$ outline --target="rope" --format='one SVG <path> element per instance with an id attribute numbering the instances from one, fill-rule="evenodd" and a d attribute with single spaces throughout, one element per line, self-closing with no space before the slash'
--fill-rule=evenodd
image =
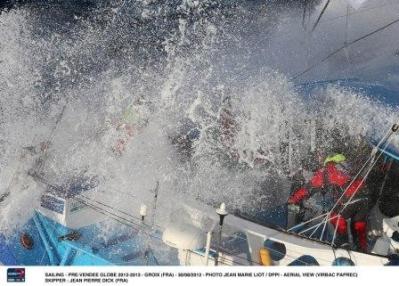
<path id="1" fill-rule="evenodd" d="M 83 195 L 79 195 L 88 200 L 84 200 L 77 198 L 77 200 L 93 209 L 98 212 L 108 217 L 117 221 L 122 224 L 132 227 L 137 230 L 143 229 L 143 225 L 139 225 L 133 221 L 118 215 L 114 212 L 111 212 L 99 207 L 92 204 L 88 201 L 92 201 L 98 204 L 102 205 L 115 211 L 117 211 L 131 218 L 138 219 L 125 212 L 114 208 L 101 202 L 99 202 L 88 197 Z M 384 141 L 391 136 L 393 132 L 394 132 L 392 127 L 392 132 L 388 132 L 380 141 L 377 145 L 378 148 Z M 372 152 L 371 156 L 366 162 L 361 169 L 358 174 L 358 176 L 365 167 L 369 161 L 375 157 L 375 152 Z M 363 179 L 362 183 L 368 175 L 382 153 L 381 152 L 376 160 L 372 161 L 373 163 L 371 167 L 367 172 L 365 177 Z M 326 222 L 332 219 L 330 216 L 331 211 L 330 213 L 314 218 L 310 221 L 327 216 L 325 219 Z M 148 234 L 148 236 L 159 240 L 161 239 L 157 236 L 155 236 L 148 232 L 143 232 Z M 225 251 L 224 252 L 238 257 L 243 260 L 243 258 Z M 353 195 L 345 206 L 346 207 L 349 202 L 353 199 Z M 296 259 L 304 264 L 308 264 L 306 262 Z M 387 148 L 389 141 L 385 145 L 384 150 Z M 317 229 L 323 222 L 317 226 L 313 226 Z M 273 249 L 273 251 L 283 254 L 283 253 Z M 293 228 L 298 227 L 297 225 Z M 138 229 L 134 227 L 139 227 Z"/>
<path id="2" fill-rule="evenodd" d="M 104 215 L 105 216 L 115 220 L 116 221 L 127 226 L 133 227 L 133 228 L 135 231 L 139 231 L 140 230 L 134 227 L 138 225 L 135 224 L 135 223 L 129 220 L 114 213 L 108 211 L 104 209 L 94 205 L 87 201 L 78 198 L 74 198 L 83 204 Z"/>
<path id="3" fill-rule="evenodd" d="M 330 0 L 327 0 L 327 1 L 321 12 L 312 28 L 311 32 L 313 32 L 316 28 L 318 25 L 321 19 L 324 14 L 330 3 Z"/>
<path id="4" fill-rule="evenodd" d="M 296 228 L 300 227 L 309 223 L 318 219 L 320 219 L 326 216 L 326 214 L 322 214 L 309 220 L 296 225 L 288 229 L 287 232 L 289 232 L 295 229 Z"/>
<path id="5" fill-rule="evenodd" d="M 319 226 L 313 230 L 314 231 L 310 234 L 309 238 L 313 238 L 312 237 L 317 231 L 320 226 L 320 223 Z"/>
<path id="6" fill-rule="evenodd" d="M 161 238 L 158 237 L 153 235 L 149 232 L 144 230 L 145 229 L 139 229 L 135 227 L 139 226 L 140 228 L 140 226 L 133 222 L 116 214 L 106 210 L 100 207 L 98 207 L 84 200 L 77 198 L 76 197 L 77 200 L 91 208 L 96 211 L 124 225 L 131 227 L 135 230 L 139 232 L 140 230 L 142 231 L 150 237 L 161 241 Z M 223 253 L 226 253 L 232 256 L 235 256 L 241 259 L 245 259 L 225 250 L 223 250 Z M 246 259 L 250 262 L 260 265 L 258 262 Z M 240 265 L 246 265 L 244 264 L 236 263 Z M 235 262 L 232 260 L 230 260 L 230 262 Z M 242 239 L 243 238 L 237 237 L 238 238 Z M 226 259 L 228 258 L 223 258 Z"/>
<path id="7" fill-rule="evenodd" d="M 395 125 L 387 131 L 384 135 L 383 137 L 374 148 L 371 153 L 369 157 L 352 180 L 348 186 L 349 187 L 361 173 L 375 154 L 380 146 L 394 133 L 393 128 Z M 323 214 L 304 222 L 294 226 L 287 230 L 287 231 L 291 231 L 299 227 L 307 224 L 315 220 L 319 219 L 328 215 L 328 213 L 324 214 Z M 338 200 L 334 205 L 332 208 L 333 209 L 337 206 L 339 202 L 338 201 L 342 199 L 344 194 L 347 189 L 345 189 L 345 190 Z"/>
<path id="8" fill-rule="evenodd" d="M 380 157 L 381 157 L 383 153 L 392 141 L 391 135 L 394 133 L 393 128 L 391 128 L 388 136 L 386 140 L 385 145 L 382 151 L 378 156 L 376 160 L 375 158 L 376 152 L 382 144 L 379 143 L 376 147 L 373 148 L 372 153 L 367 161 L 371 160 L 372 165 L 369 168 L 365 175 L 362 179 L 361 182 L 354 193 L 352 194 L 351 199 L 345 204 L 348 205 L 349 203 L 353 198 L 357 191 L 363 183 Z M 332 209 L 332 210 L 339 204 L 343 197 L 344 197 L 345 193 L 348 189 L 353 183 L 360 175 L 361 171 L 360 170 L 354 178 L 353 178 L 351 182 L 342 194 Z"/>
<path id="9" fill-rule="evenodd" d="M 113 194 L 124 195 L 128 197 L 135 198 L 136 198 L 138 197 L 134 195 L 127 192 L 119 191 L 121 190 L 117 191 L 110 191 L 109 189 L 105 191 L 100 191 L 100 190 L 98 191 L 106 195 L 110 194 L 109 193 Z"/>
<path id="10" fill-rule="evenodd" d="M 328 224 L 324 224 L 322 231 L 322 232 L 319 239 L 322 240 L 323 240 L 324 235 L 327 225 Z"/>
<path id="11" fill-rule="evenodd" d="M 102 202 L 100 202 L 84 195 L 80 194 L 79 196 L 83 197 L 88 201 L 93 202 L 97 204 L 101 205 L 112 210 L 120 213 L 136 221 L 135 224 L 140 227 L 141 227 L 142 223 L 140 218 L 133 215 L 124 211 L 111 206 Z M 155 224 L 154 226 L 160 228 L 160 225 Z"/>
<path id="12" fill-rule="evenodd" d="M 317 227 L 321 226 L 324 222 L 326 220 L 323 220 L 323 221 L 306 229 L 301 231 L 302 232 L 297 233 L 299 234 L 300 234 L 300 235 L 305 233 L 311 230 L 312 230 Z M 335 217 L 326 218 L 327 220 L 328 221 L 336 217 L 334 216 Z M 325 214 L 322 215 L 328 217 L 327 213 Z"/>
<path id="13" fill-rule="evenodd" d="M 307 30 L 307 28 L 305 24 L 306 15 L 307 13 L 306 14 L 307 10 L 307 2 L 304 2 L 303 5 L 302 21 L 302 26 L 305 31 Z"/>
<path id="14" fill-rule="evenodd" d="M 353 15 L 362 14 L 368 12 L 372 10 L 380 9 L 389 6 L 394 6 L 399 4 L 399 3 L 387 3 L 387 4 L 373 7 L 360 9 L 351 13 L 349 13 L 349 16 Z M 335 21 L 335 20 L 346 17 L 348 15 L 344 14 L 346 15 L 342 15 L 325 19 L 325 20 L 320 22 L 320 24 L 323 24 Z"/>
<path id="15" fill-rule="evenodd" d="M 374 167 L 380 157 L 382 156 L 383 152 L 380 152 L 380 153 L 377 158 L 377 159 L 374 158 L 371 165 L 365 175 L 362 179 L 361 182 L 351 196 L 348 201 L 344 204 L 342 209 L 339 211 L 338 215 L 342 214 L 342 213 L 351 202 L 356 195 L 358 190 L 362 185 L 367 178 L 371 171 Z M 386 151 L 385 150 L 389 145 L 392 140 L 392 138 L 390 138 L 385 144 L 385 146 L 382 151 Z M 346 191 L 350 185 L 346 188 L 346 189 L 344 193 L 342 194 L 340 198 L 335 205 L 336 206 L 338 203 L 343 197 Z M 333 207 L 329 213 L 328 214 L 330 216 L 335 207 Z M 335 237 L 334 237 L 331 243 L 332 244 L 334 243 Z M 392 132 L 395 132 L 394 129 L 395 128 L 391 128 Z M 325 222 L 326 225 L 327 221 L 327 219 Z"/>
<path id="16" fill-rule="evenodd" d="M 378 204 L 378 201 L 379 203 L 381 197 L 386 184 L 386 182 L 389 176 L 389 174 L 393 164 L 393 159 L 391 159 L 388 164 L 388 166 L 386 170 L 386 173 L 384 177 L 383 182 L 381 185 L 380 190 L 379 190 L 377 199 L 376 204 Z"/>
<path id="17" fill-rule="evenodd" d="M 336 235 L 337 235 L 338 223 L 337 223 L 334 229 L 333 237 L 332 240 L 331 245 L 333 245 L 335 241 Z"/>
<path id="18" fill-rule="evenodd" d="M 113 212 L 111 212 L 103 208 L 96 206 L 92 204 L 88 201 L 82 199 L 76 198 L 77 200 L 96 211 L 124 225 L 131 227 L 138 232 L 141 231 L 145 234 L 154 239 L 161 241 L 161 238 L 152 234 L 151 232 L 146 230 L 140 225 Z M 269 250 L 294 259 L 306 265 L 310 265 L 310 264 L 291 255 L 284 253 L 272 248 L 264 246 Z M 258 265 L 262 265 L 257 262 L 247 258 L 243 258 L 223 248 L 222 252 L 242 260 L 245 260 Z M 245 265 L 238 262 L 230 259 L 230 260 L 225 257 L 223 259 L 232 263 L 240 265 Z M 248 244 L 248 240 L 238 236 L 236 238 L 246 241 Z M 306 254 L 298 252 L 296 252 L 302 256 Z M 105 206 L 110 207 L 104 204 L 102 204 Z M 131 215 L 128 216 L 132 217 Z"/>
<path id="19" fill-rule="evenodd" d="M 298 233 L 303 234 L 313 229 L 314 229 L 309 238 L 311 238 L 317 231 L 322 224 L 324 224 L 322 232 L 320 238 L 322 240 L 328 222 L 333 219 L 339 216 L 351 202 L 355 196 L 358 190 L 367 178 L 371 171 L 374 167 L 380 157 L 384 154 L 381 151 L 376 160 L 375 157 L 376 153 L 383 143 L 384 145 L 383 151 L 388 147 L 392 139 L 391 137 L 398 129 L 398 124 L 394 124 L 385 134 L 383 137 L 373 149 L 369 157 L 352 180 L 340 197 L 328 213 L 319 216 L 300 224 L 293 227 L 288 230 L 289 231 L 302 225 L 305 225 L 310 222 L 324 217 L 325 218 L 319 223 Z M 342 200 L 347 190 L 360 175 L 367 166 L 369 166 L 367 171 L 356 190 L 351 196 L 348 201 L 344 204 L 343 208 L 339 212 L 337 216 L 331 217 L 332 212 Z M 335 241 L 337 230 L 338 223 L 335 228 L 333 238 L 330 245 L 333 245 Z"/>
<path id="20" fill-rule="evenodd" d="M 349 50 L 347 46 L 347 44 L 349 36 L 349 29 L 350 7 L 348 3 L 347 6 L 347 12 L 345 24 L 345 36 L 344 43 L 345 47 L 344 51 L 348 66 L 348 69 L 351 69 L 352 66 L 351 65 Z"/>
<path id="21" fill-rule="evenodd" d="M 139 219 L 126 212 L 112 207 L 108 205 L 93 199 L 82 194 L 78 195 L 86 199 L 87 200 L 94 202 L 103 206 L 111 209 L 127 216 L 133 219 L 138 220 L 140 220 Z"/>
<path id="22" fill-rule="evenodd" d="M 127 213 L 120 210 L 114 208 L 106 204 L 93 200 L 88 197 L 83 196 L 87 198 L 86 200 L 75 197 L 76 200 L 89 207 L 97 212 L 102 214 L 107 217 L 117 222 L 129 227 L 138 232 L 142 231 L 141 232 L 148 235 L 148 237 L 161 241 L 162 239 L 158 236 L 154 235 L 151 231 L 145 230 L 142 223 L 137 223 L 131 220 L 121 216 L 116 213 L 95 205 L 91 201 L 116 211 L 120 212 L 133 219 L 138 220 L 138 219 Z M 280 254 L 294 259 L 306 265 L 310 265 L 308 263 L 295 257 L 291 255 L 285 254 L 277 250 L 266 247 L 268 249 L 275 252 Z M 247 258 L 243 258 L 237 255 L 232 253 L 225 249 L 223 249 L 223 253 L 225 253 L 238 258 L 244 260 L 244 259 L 252 263 L 260 265 L 258 262 L 251 260 Z M 227 261 L 233 262 L 239 265 L 245 265 L 238 262 L 224 258 Z M 236 236 L 236 238 L 243 240 L 247 242 L 247 239 L 241 238 L 243 237 Z M 303 253 L 297 252 L 301 256 L 306 255 Z M 296 252 L 294 251 L 290 250 L 292 252 Z"/>
<path id="23" fill-rule="evenodd" d="M 388 28 L 389 27 L 399 22 L 399 18 L 375 30 L 356 39 L 347 43 L 329 54 L 324 58 L 320 61 L 310 66 L 301 72 L 300 72 L 296 74 L 291 78 L 294 80 L 303 75 L 314 69 L 317 66 L 325 62 L 335 55 L 337 54 L 346 48 L 373 35 Z"/>
<path id="24" fill-rule="evenodd" d="M 343 208 L 339 211 L 338 215 L 342 214 L 342 213 L 353 199 L 357 193 L 358 190 L 362 185 L 367 178 L 369 174 L 382 154 L 383 153 L 380 153 L 376 160 L 374 160 L 363 178 L 362 178 L 361 182 L 351 196 L 348 201 L 344 204 Z M 336 208 L 343 198 L 347 190 L 351 185 L 351 183 L 345 190 L 341 196 L 334 205 L 334 207 L 326 214 L 328 214 L 326 218 L 325 217 L 324 222 L 326 225 L 328 221 L 327 218 L 331 216 L 332 211 Z M 333 240 L 332 243 L 334 242 Z"/>

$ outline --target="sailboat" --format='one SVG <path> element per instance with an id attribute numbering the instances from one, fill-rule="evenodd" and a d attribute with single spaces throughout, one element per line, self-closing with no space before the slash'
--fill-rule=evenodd
<path id="1" fill-rule="evenodd" d="M 25 224 L 10 234 L 0 234 L 0 263 L 6 265 L 184 265 L 232 266 L 236 265 L 277 266 L 378 265 L 392 265 L 398 263 L 397 255 L 398 249 L 399 213 L 383 214 L 384 210 L 376 209 L 371 217 L 376 222 L 370 232 L 369 249 L 368 253 L 358 252 L 350 247 L 336 246 L 333 240 L 321 239 L 315 234 L 327 225 L 330 217 L 328 212 L 288 228 L 285 223 L 273 224 L 239 213 L 229 213 L 229 207 L 222 203 L 217 208 L 198 201 L 186 199 L 170 214 L 167 223 L 158 223 L 158 218 L 165 215 L 157 206 L 158 194 L 162 186 L 157 184 L 151 192 L 154 201 L 151 209 L 138 200 L 129 200 L 129 211 L 113 205 L 98 196 L 101 186 L 94 177 L 81 176 L 77 178 L 71 178 L 60 184 L 38 171 L 37 164 L 46 160 L 34 160 L 34 167 L 22 174 L 43 188 L 39 207 Z M 378 143 L 373 144 L 372 151 L 363 168 L 366 172 L 372 169 L 378 160 L 385 159 L 393 165 L 399 164 L 399 144 L 396 138 L 396 123 Z M 286 204 L 266 211 L 285 220 L 288 216 Z M 106 236 L 103 231 L 111 221 L 115 229 Z M 6 203 L 11 193 L 0 194 L 0 204 Z M 366 1 L 362 0 L 351 0 L 353 7 L 357 8 Z M 396 194 L 381 199 L 381 203 L 394 199 Z M 62 119 L 63 110 L 56 124 Z"/>
<path id="2" fill-rule="evenodd" d="M 399 209 L 394 209 L 387 214 L 385 206 L 394 200 L 398 201 L 397 192 L 381 194 L 381 199 L 374 214 L 370 214 L 370 220 L 376 221 L 369 233 L 369 253 L 357 252 L 348 246 L 336 246 L 333 239 L 321 239 L 315 234 L 326 226 L 331 218 L 328 212 L 293 226 L 272 224 L 249 217 L 241 213 L 229 214 L 224 203 L 217 209 L 198 201 L 187 199 L 172 212 L 166 223 L 157 224 L 157 216 L 165 216 L 157 208 L 157 201 L 160 184 L 156 185 L 152 191 L 154 202 L 151 210 L 137 200 L 129 201 L 130 212 L 112 205 L 98 196 L 101 187 L 95 179 L 83 176 L 71 179 L 65 185 L 58 185 L 32 168 L 26 175 L 32 179 L 44 189 L 39 207 L 29 221 L 22 227 L 10 235 L 0 234 L 0 262 L 5 265 L 220 265 L 277 265 L 281 266 L 294 265 L 391 265 L 397 263 Z M 391 166 L 399 165 L 399 142 L 397 138 L 398 125 L 394 124 L 382 139 L 373 146 L 370 156 L 362 167 L 368 175 L 378 160 L 389 161 Z M 286 220 L 288 215 L 286 206 L 281 206 L 267 212 L 276 212 L 272 215 Z M 109 236 L 104 236 L 103 229 L 107 221 L 115 222 L 115 228 Z M 381 185 L 386 185 L 387 175 Z M 6 195 L 2 200 L 7 200 Z"/>

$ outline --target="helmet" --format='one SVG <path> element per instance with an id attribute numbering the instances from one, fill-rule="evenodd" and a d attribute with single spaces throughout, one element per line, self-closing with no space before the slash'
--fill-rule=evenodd
<path id="1" fill-rule="evenodd" d="M 337 164 L 342 163 L 345 161 L 346 161 L 346 157 L 342 154 L 333 154 L 335 155 L 331 155 L 327 157 L 324 161 L 324 165 L 326 165 L 328 163 L 332 162 Z"/>

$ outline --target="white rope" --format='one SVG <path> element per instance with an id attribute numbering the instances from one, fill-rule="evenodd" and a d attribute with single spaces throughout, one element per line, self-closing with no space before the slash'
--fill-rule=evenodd
<path id="1" fill-rule="evenodd" d="M 322 240 L 323 240 L 324 234 L 327 226 L 326 222 L 323 227 L 322 232 L 319 239 Z"/>
<path id="2" fill-rule="evenodd" d="M 382 139 L 379 144 L 373 149 L 371 158 L 373 158 L 371 164 L 368 169 L 365 175 L 362 179 L 360 183 L 352 194 L 348 201 L 343 205 L 342 209 L 338 212 L 338 216 L 341 215 L 348 205 L 350 205 L 352 201 L 356 195 L 359 189 L 363 184 L 379 159 L 383 154 L 384 152 L 391 142 L 393 138 L 390 136 L 397 131 L 394 130 L 395 126 L 394 124 L 390 129 L 390 131 L 386 134 L 389 134 L 386 140 L 385 139 L 384 147 L 377 157 L 376 159 L 374 150 L 378 150 L 379 146 L 381 146 L 381 144 Z M 328 214 L 329 215 L 331 214 L 334 209 L 338 204 L 345 194 L 345 193 L 359 174 L 358 172 L 358 174 L 351 183 L 346 189 L 343 193 L 340 198 Z M 331 245 L 333 245 L 335 240 L 336 232 L 336 230 L 338 225 L 337 223 L 336 227 Z M 323 223 L 327 224 L 327 220 Z"/>
<path id="3" fill-rule="evenodd" d="M 391 141 L 387 141 L 395 131 L 393 130 L 394 124 L 385 134 L 383 137 L 373 149 L 369 157 L 366 161 L 362 166 L 358 172 L 353 178 L 344 191 L 335 203 L 324 219 L 324 221 L 325 225 L 328 221 L 327 217 L 328 218 L 331 214 L 332 212 L 338 205 L 342 200 L 343 199 L 346 192 L 352 185 L 355 181 L 361 174 L 366 167 L 371 163 L 373 163 L 366 173 L 361 182 L 354 193 L 356 195 L 357 191 L 363 183 L 374 166 L 378 159 L 381 155 L 383 153 L 380 153 L 379 157 L 375 161 L 375 156 L 378 150 L 382 144 L 385 144 L 383 151 L 387 148 L 390 142 Z"/>
<path id="4" fill-rule="evenodd" d="M 302 234 L 307 232 L 317 227 L 321 226 L 324 222 L 324 219 L 323 221 L 313 226 L 301 231 L 302 232 L 297 233 L 299 234 Z M 329 221 L 337 217 L 338 216 L 332 216 L 334 217 L 330 217 L 326 220 Z M 325 215 L 327 215 L 326 213 Z"/>
<path id="5" fill-rule="evenodd" d="M 324 214 L 320 215 L 309 220 L 296 225 L 292 227 L 287 230 L 289 232 L 295 229 L 296 228 L 300 227 L 309 223 L 315 220 L 325 217 L 328 214 Z"/>
<path id="6" fill-rule="evenodd" d="M 383 152 L 388 147 L 392 139 L 388 140 L 392 135 L 392 134 L 396 132 L 395 128 L 399 123 L 399 122 L 393 125 L 385 134 L 383 137 L 373 149 L 369 157 L 352 180 L 340 197 L 328 213 L 318 216 L 307 221 L 294 226 L 286 231 L 291 231 L 294 229 L 307 224 L 317 219 L 324 218 L 320 223 L 315 225 L 300 232 L 299 234 L 302 234 L 313 229 L 315 230 L 310 234 L 310 238 L 313 236 L 321 225 L 324 224 L 322 232 L 320 237 L 320 241 L 323 238 L 327 224 L 329 221 L 338 216 L 331 217 L 332 211 L 336 208 L 343 198 L 346 192 L 349 188 L 360 175 L 368 165 L 369 167 L 365 175 L 356 190 L 345 204 L 342 210 L 340 210 L 339 215 L 348 206 L 353 199 L 361 185 L 362 185 L 375 165 L 376 163 L 383 153 L 382 151 L 378 156 L 376 160 L 375 157 L 378 150 L 384 144 Z M 334 243 L 338 224 L 337 223 L 334 233 L 333 239 L 331 245 Z"/>
<path id="7" fill-rule="evenodd" d="M 362 185 L 367 178 L 369 174 L 377 162 L 380 157 L 381 157 L 383 153 L 392 141 L 392 138 L 386 142 L 385 146 L 380 153 L 377 158 L 375 158 L 375 154 L 373 154 L 371 165 L 368 169 L 365 175 L 362 179 L 360 183 L 355 190 L 348 201 L 344 204 L 345 208 L 350 203 L 356 194 L 358 190 Z M 344 197 L 345 193 L 360 174 L 355 177 L 354 178 L 351 183 L 345 190 L 345 191 L 341 196 L 339 200 L 335 205 L 335 207 L 337 206 L 340 201 Z M 334 210 L 332 209 L 330 212 L 331 212 Z"/>
<path id="8" fill-rule="evenodd" d="M 328 216 L 328 213 L 326 213 L 316 217 L 304 222 L 294 226 L 287 230 L 287 231 L 291 231 L 294 229 L 309 223 L 317 219 Z M 358 173 L 356 175 L 348 186 L 350 186 L 360 174 L 369 162 L 373 155 L 373 150 L 370 156 L 362 166 Z M 338 204 L 340 199 L 341 200 L 343 197 L 344 192 L 345 194 L 346 188 L 345 190 L 338 200 L 334 205 L 332 208 L 333 210 Z M 390 132 L 388 132 L 383 138 L 380 142 L 383 140 L 385 140 L 385 139 Z M 379 144 L 376 146 L 380 146 L 380 143 Z M 373 148 L 378 148 L 376 147 L 375 147 Z"/>
<path id="9" fill-rule="evenodd" d="M 381 152 L 378 156 L 376 160 L 374 160 L 375 158 L 371 161 L 371 165 L 369 167 L 366 173 L 363 177 L 353 193 L 349 199 L 343 206 L 343 207 L 338 213 L 338 215 L 340 215 L 350 203 L 357 193 L 357 192 L 367 178 L 369 174 L 374 167 L 376 163 L 383 153 Z M 346 192 L 353 183 L 356 178 L 357 180 L 358 175 L 357 175 L 348 186 L 334 205 L 331 209 L 327 214 L 327 217 L 321 222 L 326 225 L 329 220 L 327 219 L 332 213 L 338 205 L 342 200 Z M 389 144 L 386 144 L 386 145 L 383 150 L 385 150 Z M 334 242 L 333 240 L 332 243 Z"/>
<path id="10" fill-rule="evenodd" d="M 310 234 L 309 238 L 313 238 L 312 237 L 317 231 L 321 225 L 320 223 L 319 226 L 313 230 L 314 231 Z"/>
<path id="11" fill-rule="evenodd" d="M 300 235 L 305 233 L 316 228 L 316 229 L 322 224 L 320 223 L 317 224 L 312 226 L 306 229 L 299 232 L 298 234 Z"/>
<path id="12" fill-rule="evenodd" d="M 335 224 L 334 232 L 331 244 L 332 247 L 333 245 L 334 244 L 337 233 L 338 225 L 338 221 L 336 225 Z"/>

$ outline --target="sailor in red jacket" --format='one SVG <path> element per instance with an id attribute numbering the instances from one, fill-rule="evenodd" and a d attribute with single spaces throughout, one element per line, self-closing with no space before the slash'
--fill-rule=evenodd
<path id="1" fill-rule="evenodd" d="M 352 178 L 342 164 L 346 159 L 344 155 L 340 154 L 336 154 L 326 158 L 323 167 L 314 172 L 312 177 L 307 184 L 292 193 L 288 200 L 288 204 L 300 205 L 306 200 L 315 194 L 319 192 L 324 195 L 328 195 L 333 198 L 334 203 L 338 202 L 336 207 L 332 210 L 330 223 L 337 229 L 337 242 L 347 241 L 348 234 L 347 225 L 347 220 L 351 219 L 351 229 L 354 240 L 358 249 L 365 252 L 367 251 L 367 226 L 368 200 L 364 185 L 361 178 L 357 179 L 352 182 Z M 349 200 L 349 204 L 345 205 Z M 329 209 L 324 211 L 331 211 Z"/>

